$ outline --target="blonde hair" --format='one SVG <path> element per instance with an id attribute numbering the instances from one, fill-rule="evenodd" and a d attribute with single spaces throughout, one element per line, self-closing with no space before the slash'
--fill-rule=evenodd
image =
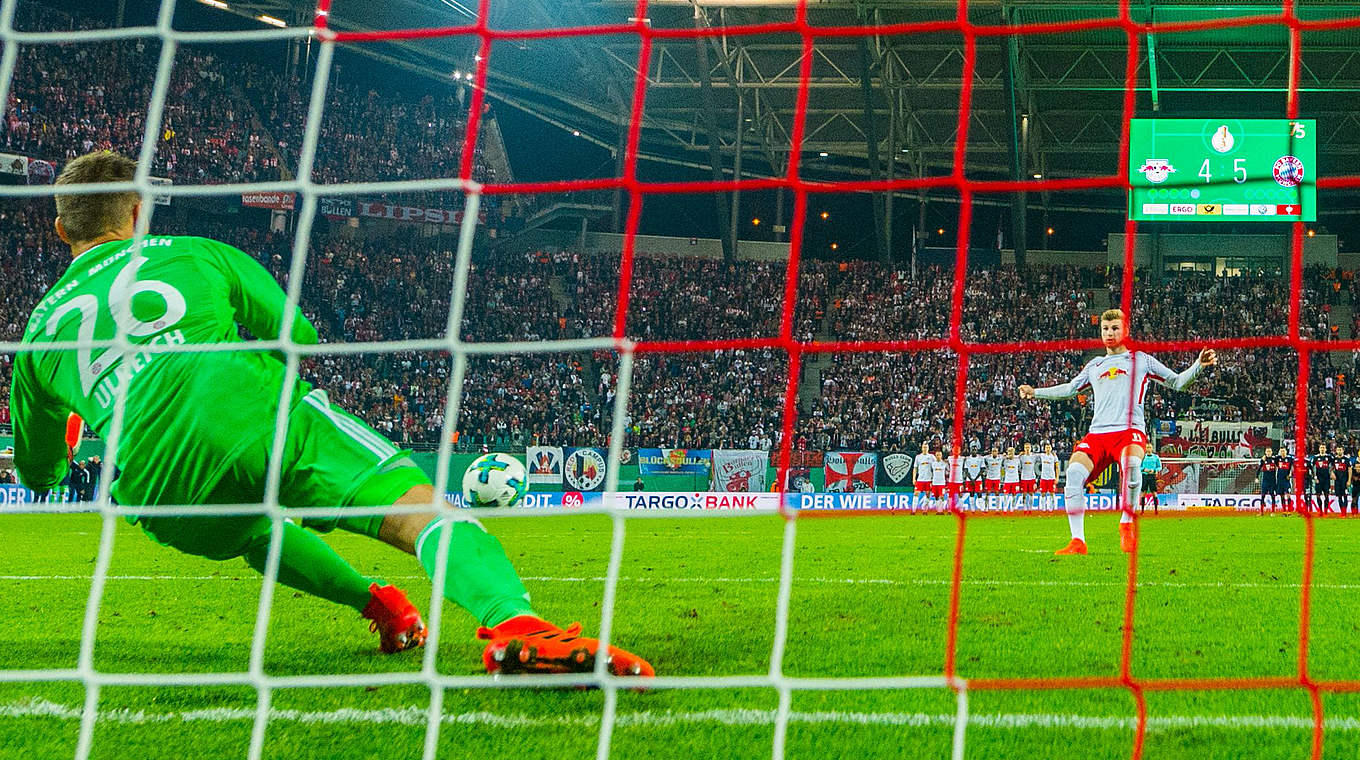
<path id="1" fill-rule="evenodd" d="M 1112 308 L 1103 312 L 1100 316 L 1100 321 L 1102 322 L 1119 320 L 1126 322 L 1126 317 L 1122 309 Z"/>
<path id="2" fill-rule="evenodd" d="M 127 222 L 140 199 L 140 194 L 130 191 L 71 194 L 57 194 L 55 198 L 56 210 L 66 234 L 73 244 L 93 240 L 102 234 L 119 228 Z M 65 167 L 55 181 L 55 185 L 90 184 L 132 181 L 137 165 L 135 161 L 110 151 L 99 151 L 75 158 Z"/>

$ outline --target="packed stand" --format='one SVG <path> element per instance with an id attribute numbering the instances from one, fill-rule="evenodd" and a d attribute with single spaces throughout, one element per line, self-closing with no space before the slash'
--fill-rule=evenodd
<path id="1" fill-rule="evenodd" d="M 176 52 L 151 173 L 180 183 L 209 184 L 273 181 L 292 178 L 297 169 L 311 88 L 310 80 L 249 61 L 182 46 Z M 106 149 L 137 157 L 145 133 L 146 115 L 159 61 L 159 43 L 141 39 L 21 46 L 12 81 L 9 109 L 0 127 L 0 149 L 45 161 L 59 169 L 62 162 L 93 150 Z M 381 91 L 345 80 L 329 88 L 313 179 L 318 182 L 382 181 L 457 177 L 459 172 L 467 115 L 466 96 L 398 88 Z M 32 3 L 21 4 L 19 27 L 31 32 L 99 28 L 108 24 Z M 460 191 L 433 191 L 384 197 L 391 202 L 456 209 L 464 204 Z M 480 144 L 475 147 L 473 179 L 484 182 L 511 179 L 494 176 Z M 499 205 L 498 196 L 483 197 L 483 212 L 493 213 Z M 108 71 L 118 72 L 118 85 L 109 85 Z"/>

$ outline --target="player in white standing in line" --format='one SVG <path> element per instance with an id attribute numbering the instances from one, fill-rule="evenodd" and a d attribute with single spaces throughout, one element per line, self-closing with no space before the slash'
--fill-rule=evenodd
<path id="1" fill-rule="evenodd" d="M 945 497 L 947 474 L 947 465 L 943 449 L 941 447 L 939 455 L 933 458 L 931 463 L 932 469 L 930 490 L 933 502 L 933 508 L 938 511 L 945 509 Z"/>
<path id="2" fill-rule="evenodd" d="M 1120 532 L 1120 548 L 1126 552 L 1134 551 L 1133 510 L 1139 502 L 1142 483 L 1141 464 L 1147 444 L 1144 410 L 1146 391 L 1149 382 L 1159 382 L 1179 391 L 1193 383 L 1204 367 L 1217 364 L 1215 350 L 1204 348 L 1194 363 L 1181 373 L 1176 373 L 1146 352 L 1130 352 L 1125 343 L 1128 333 L 1126 314 L 1117 309 L 1109 309 L 1100 316 L 1100 335 L 1107 353 L 1090 361 L 1068 382 L 1053 386 L 1037 388 L 1023 384 L 1017 389 L 1021 398 L 1062 399 L 1072 397 L 1084 388 L 1091 387 L 1093 396 L 1093 416 L 1088 434 L 1075 447 L 1066 471 L 1065 504 L 1072 538 L 1068 545 L 1055 553 L 1062 555 L 1087 554 L 1084 530 L 1086 497 L 1084 486 L 1093 473 L 1099 473 L 1111 464 L 1120 464 L 1122 494 Z"/>
<path id="3" fill-rule="evenodd" d="M 921 450 L 914 458 L 914 472 L 913 481 L 916 495 L 913 501 L 913 510 L 924 508 L 923 503 L 929 500 L 931 478 L 933 474 L 933 468 L 932 463 L 934 458 L 930 451 L 930 442 L 926 440 L 921 442 Z"/>
<path id="4" fill-rule="evenodd" d="M 1020 456 L 1020 491 L 1023 495 L 1024 509 L 1029 510 L 1034 508 L 1037 475 L 1036 467 L 1037 463 L 1037 455 L 1033 452 L 1032 445 L 1026 441 Z"/>
<path id="5" fill-rule="evenodd" d="M 1055 454 L 1051 443 L 1046 443 L 1042 454 L 1038 455 L 1039 469 L 1039 479 L 1040 509 L 1047 510 L 1056 509 L 1056 484 L 1058 459 Z"/>
<path id="6" fill-rule="evenodd" d="M 985 491 L 988 495 L 986 501 L 986 508 L 990 508 L 994 504 L 996 495 L 1001 493 L 1001 483 L 1003 458 L 1000 454 L 998 446 L 992 445 L 990 454 L 984 458 L 986 466 L 986 472 L 984 482 Z"/>
<path id="7" fill-rule="evenodd" d="M 1020 499 L 1020 458 L 1013 447 L 1008 447 L 1002 462 L 1003 477 L 1002 481 L 1003 507 L 1004 511 L 1013 511 Z"/>
<path id="8" fill-rule="evenodd" d="M 983 498 L 983 471 L 985 467 L 985 460 L 975 449 L 965 460 L 965 477 L 970 509 L 975 509 L 979 508 L 978 502 Z"/>
<path id="9" fill-rule="evenodd" d="M 946 501 L 945 508 L 955 507 L 961 510 L 964 506 L 964 482 L 965 478 L 964 469 L 964 458 L 961 454 L 959 444 L 953 444 L 951 450 L 952 452 L 948 458 L 947 487 L 947 493 L 953 497 Z"/>

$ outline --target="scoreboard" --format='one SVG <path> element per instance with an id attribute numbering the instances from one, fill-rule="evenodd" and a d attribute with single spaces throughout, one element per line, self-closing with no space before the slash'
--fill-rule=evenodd
<path id="1" fill-rule="evenodd" d="M 1316 221 L 1316 120 L 1307 119 L 1134 119 L 1130 121 L 1129 164 L 1129 219 L 1139 221 L 1204 222 L 1273 222 Z"/>

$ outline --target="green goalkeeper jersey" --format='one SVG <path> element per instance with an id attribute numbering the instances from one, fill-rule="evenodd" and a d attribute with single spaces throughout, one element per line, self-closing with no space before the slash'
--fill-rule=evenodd
<path id="1" fill-rule="evenodd" d="M 74 410 L 105 440 L 110 437 L 116 398 L 125 391 L 126 405 L 114 463 L 118 472 L 110 494 L 121 504 L 198 504 L 245 446 L 273 433 L 285 367 L 278 353 L 263 351 L 229 351 L 169 353 L 84 347 L 22 351 L 15 357 L 11 401 L 16 468 L 25 486 L 43 492 L 59 484 L 69 468 L 64 435 L 66 417 Z M 281 331 L 286 298 L 273 276 L 251 257 L 234 247 L 201 237 L 151 236 L 135 247 L 130 239 L 101 244 L 82 253 L 36 307 L 26 327 L 23 343 L 112 340 L 119 324 L 133 346 L 241 343 L 238 324 L 259 339 L 276 339 Z M 292 336 L 296 343 L 317 343 L 315 328 L 296 310 Z M 310 388 L 299 380 L 292 398 L 298 404 Z"/>

